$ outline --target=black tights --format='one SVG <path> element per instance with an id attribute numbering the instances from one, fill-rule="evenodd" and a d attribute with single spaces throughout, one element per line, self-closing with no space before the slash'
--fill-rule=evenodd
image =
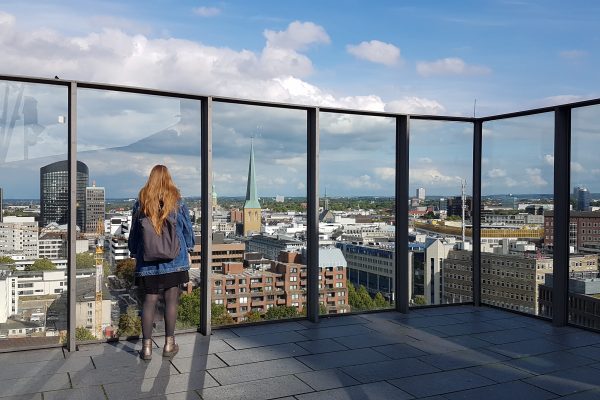
<path id="1" fill-rule="evenodd" d="M 176 286 L 164 290 L 165 310 L 164 308 L 165 336 L 174 336 L 175 327 L 180 289 Z M 146 293 L 144 300 L 142 314 L 142 330 L 144 339 L 150 339 L 152 336 L 154 317 L 159 297 L 159 294 L 154 294 Z"/>

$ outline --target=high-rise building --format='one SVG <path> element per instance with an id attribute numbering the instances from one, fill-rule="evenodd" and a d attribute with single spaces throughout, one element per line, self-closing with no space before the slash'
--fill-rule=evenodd
<path id="1" fill-rule="evenodd" d="M 3 221 L 3 190 L 4 189 L 0 188 L 0 223 L 4 222 Z"/>
<path id="2" fill-rule="evenodd" d="M 105 217 L 105 189 L 102 187 L 96 187 L 95 184 L 90 187 L 86 187 L 85 216 L 85 232 L 94 233 L 98 230 L 99 221 L 104 221 Z"/>
<path id="3" fill-rule="evenodd" d="M 420 200 L 425 200 L 426 194 L 425 188 L 421 187 L 420 187 L 416 189 L 416 197 Z"/>
<path id="4" fill-rule="evenodd" d="M 69 211 L 69 192 L 68 161 L 62 160 L 45 166 L 40 169 L 40 203 L 41 209 L 40 222 L 41 228 L 52 222 L 60 224 L 64 224 L 68 223 Z M 76 213 L 76 223 L 82 230 L 85 228 L 86 196 L 86 189 L 89 185 L 89 170 L 87 165 L 77 160 L 76 195 L 77 208 Z"/>
<path id="5" fill-rule="evenodd" d="M 261 229 L 261 207 L 258 199 L 256 183 L 253 143 L 251 145 L 249 165 L 247 185 L 247 190 L 245 203 L 243 209 L 243 235 L 247 236 L 253 233 L 260 233 Z"/>
<path id="6" fill-rule="evenodd" d="M 462 208 L 463 202 L 461 196 L 454 196 L 456 197 L 451 197 L 447 199 L 447 216 L 457 216 L 462 217 Z M 465 200 L 465 218 L 470 221 L 472 209 L 472 200 L 469 196 Z"/>
<path id="7" fill-rule="evenodd" d="M 591 204 L 591 195 L 589 191 L 586 187 L 579 187 L 577 193 L 576 200 L 577 198 L 577 211 L 591 211 L 590 202 Z"/>

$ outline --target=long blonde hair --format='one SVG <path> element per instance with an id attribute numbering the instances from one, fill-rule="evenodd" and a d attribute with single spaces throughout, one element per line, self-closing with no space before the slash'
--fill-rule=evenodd
<path id="1" fill-rule="evenodd" d="M 166 166 L 162 165 L 155 165 L 152 169 L 146 183 L 139 192 L 139 198 L 141 209 L 146 216 L 150 219 L 157 234 L 161 235 L 163 223 L 171 212 L 176 209 L 178 202 L 181 198 L 180 191 L 175 185 Z"/>

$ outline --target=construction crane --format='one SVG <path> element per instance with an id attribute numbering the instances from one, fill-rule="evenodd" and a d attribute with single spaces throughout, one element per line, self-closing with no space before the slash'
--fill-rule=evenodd
<path id="1" fill-rule="evenodd" d="M 104 249 L 104 223 L 103 218 L 98 218 L 96 232 L 97 236 L 96 241 L 95 262 L 96 268 L 96 283 L 95 290 L 96 288 L 95 303 L 95 334 L 98 339 L 102 339 L 102 311 L 103 289 L 103 271 Z"/>

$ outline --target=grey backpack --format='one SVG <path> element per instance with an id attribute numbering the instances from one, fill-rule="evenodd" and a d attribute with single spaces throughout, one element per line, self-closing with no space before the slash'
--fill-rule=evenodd
<path id="1" fill-rule="evenodd" d="M 157 234 L 150 219 L 140 210 L 139 216 L 140 230 L 142 241 L 143 260 L 146 262 L 168 262 L 174 259 L 178 256 L 180 249 L 180 245 L 176 230 L 177 220 L 177 213 L 171 213 L 163 223 L 161 236 Z"/>

